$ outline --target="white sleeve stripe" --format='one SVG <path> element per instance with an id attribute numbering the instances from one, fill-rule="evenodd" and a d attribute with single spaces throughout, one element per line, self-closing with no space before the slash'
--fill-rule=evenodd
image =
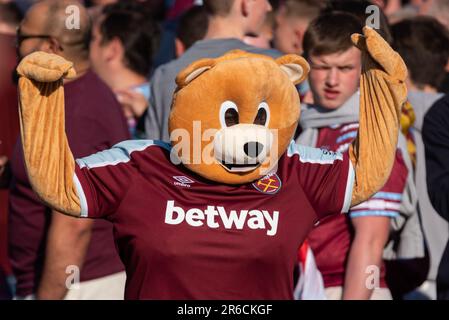
<path id="1" fill-rule="evenodd" d="M 297 145 L 293 140 L 289 146 L 287 150 L 287 156 L 292 158 L 295 154 L 299 156 L 299 161 L 302 163 L 319 164 L 323 165 L 332 164 L 336 161 L 343 161 L 343 155 L 338 152 L 334 152 L 327 150 L 300 145 Z"/>
<path id="2" fill-rule="evenodd" d="M 359 204 L 351 209 L 352 211 L 357 210 L 394 210 L 399 211 L 400 209 L 401 203 L 382 200 L 372 199 L 367 201 L 366 201 Z"/>
<path id="3" fill-rule="evenodd" d="M 341 130 L 339 131 L 343 132 L 348 131 L 352 129 L 358 129 L 359 127 L 359 123 L 354 123 L 347 125 L 343 126 Z"/>
<path id="4" fill-rule="evenodd" d="M 100 167 L 110 166 L 114 166 L 118 164 L 130 162 L 131 158 L 131 153 L 136 152 L 142 151 L 150 147 L 154 146 L 163 148 L 170 151 L 171 149 L 170 145 L 161 141 L 153 140 L 127 140 L 119 143 L 115 145 L 110 149 L 102 151 L 86 157 L 75 160 L 81 169 L 85 168 L 92 169 Z"/>
<path id="5" fill-rule="evenodd" d="M 80 201 L 81 213 L 81 217 L 88 217 L 88 207 L 86 197 L 83 190 L 80 182 L 75 172 L 73 179 L 76 189 Z"/>
<path id="6" fill-rule="evenodd" d="M 348 174 L 346 185 L 344 200 L 343 207 L 341 213 L 345 213 L 349 211 L 352 200 L 352 196 L 354 181 L 355 176 L 354 169 L 352 163 L 350 159 L 348 159 L 349 163 Z"/>

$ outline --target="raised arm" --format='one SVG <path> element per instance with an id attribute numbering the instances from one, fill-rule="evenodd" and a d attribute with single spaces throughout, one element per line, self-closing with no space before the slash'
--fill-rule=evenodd
<path id="1" fill-rule="evenodd" d="M 70 150 L 65 132 L 64 99 L 63 78 L 70 78 L 75 76 L 73 64 L 58 56 L 41 52 L 35 52 L 24 58 L 19 65 L 17 70 L 20 76 L 19 85 L 19 109 L 22 141 L 25 162 L 30 182 L 33 188 L 44 202 L 56 210 L 75 216 L 80 216 L 81 211 L 79 198 L 74 183 L 75 163 L 74 158 Z"/>
<path id="2" fill-rule="evenodd" d="M 407 93 L 405 83 L 407 75 L 407 69 L 402 59 L 377 32 L 368 27 L 364 27 L 364 35 L 352 35 L 352 41 L 362 52 L 362 73 L 360 83 L 360 123 L 358 135 L 348 151 L 354 168 L 355 176 L 351 206 L 362 202 L 370 197 L 384 185 L 388 178 L 394 162 L 397 145 L 400 122 L 400 113 L 402 106 L 405 102 Z"/>

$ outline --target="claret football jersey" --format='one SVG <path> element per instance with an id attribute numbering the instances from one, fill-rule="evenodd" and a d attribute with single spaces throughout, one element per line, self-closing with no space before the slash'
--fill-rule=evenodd
<path id="1" fill-rule="evenodd" d="M 350 209 L 349 215 L 336 215 L 323 219 L 307 236 L 308 242 L 314 253 L 316 264 L 322 275 L 325 287 L 344 286 L 347 266 L 352 241 L 354 237 L 354 232 L 350 220 L 368 216 L 389 217 L 393 218 L 399 216 L 402 196 L 406 183 L 408 172 L 400 151 L 397 151 L 394 164 L 389 178 L 382 188 L 371 198 Z M 346 152 L 357 135 L 359 123 L 349 123 L 320 128 L 316 145 L 323 149 Z M 385 269 L 382 262 L 380 272 L 380 287 L 386 287 L 385 276 Z"/>
<path id="2" fill-rule="evenodd" d="M 161 142 L 145 140 L 124 141 L 110 149 L 76 161 L 75 181 L 84 217 L 105 218 L 114 223 L 114 236 L 127 272 L 127 279 L 125 297 L 129 299 L 291 299 L 293 295 L 293 270 L 296 264 L 297 250 L 314 224 L 319 220 L 329 215 L 348 211 L 351 200 L 354 173 L 348 155 L 291 144 L 279 161 L 276 171 L 254 182 L 241 185 L 228 185 L 215 183 L 199 176 L 180 165 L 174 165 L 170 160 L 170 145 Z"/>

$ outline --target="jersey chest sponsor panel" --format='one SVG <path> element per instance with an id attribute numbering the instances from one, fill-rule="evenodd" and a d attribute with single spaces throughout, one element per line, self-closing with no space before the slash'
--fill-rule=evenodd
<path id="1" fill-rule="evenodd" d="M 300 184 L 298 175 L 291 173 L 291 159 L 281 159 L 277 174 L 262 180 L 260 185 L 249 184 L 238 186 L 221 185 L 206 181 L 181 166 L 174 166 L 169 162 L 168 153 L 159 147 L 139 155 L 138 168 L 128 168 L 140 172 L 134 175 L 116 212 L 108 216 L 115 226 L 115 234 L 123 260 L 128 261 L 133 266 L 128 268 L 129 278 L 127 297 L 198 298 L 271 298 L 291 298 L 292 287 L 291 276 L 295 262 L 296 250 L 318 217 Z M 268 274 L 274 275 L 269 290 L 255 290 L 266 286 L 264 278 Z M 103 171 L 103 167 L 93 169 L 99 177 L 108 177 L 109 173 Z M 167 283 L 177 287 L 176 291 L 166 291 Z M 146 282 L 148 290 L 140 288 L 142 280 Z"/>

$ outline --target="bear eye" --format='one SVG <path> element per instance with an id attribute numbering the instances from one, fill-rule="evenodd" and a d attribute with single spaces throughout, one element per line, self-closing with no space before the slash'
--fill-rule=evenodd
<path id="1" fill-rule="evenodd" d="M 260 103 L 258 108 L 258 112 L 254 121 L 254 124 L 258 125 L 267 126 L 268 126 L 270 114 L 269 107 L 267 103 L 265 102 L 261 102 L 263 103 Z"/>
<path id="2" fill-rule="evenodd" d="M 220 119 L 221 125 L 223 128 L 228 127 L 239 124 L 239 117 L 237 105 L 234 102 L 230 101 L 226 101 L 221 104 L 220 113 Z"/>

